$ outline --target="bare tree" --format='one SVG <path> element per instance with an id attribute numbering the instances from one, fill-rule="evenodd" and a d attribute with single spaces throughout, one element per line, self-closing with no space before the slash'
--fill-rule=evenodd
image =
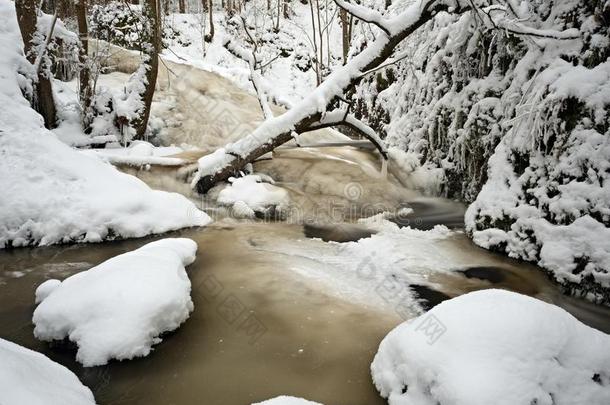
<path id="1" fill-rule="evenodd" d="M 308 96 L 282 115 L 266 119 L 259 127 L 246 137 L 218 151 L 211 156 L 205 156 L 199 160 L 199 169 L 193 183 L 199 193 L 205 193 L 219 181 L 224 181 L 244 168 L 245 165 L 292 139 L 294 133 L 299 134 L 327 127 L 345 125 L 359 132 L 373 142 L 383 157 L 387 159 L 387 153 L 382 142 L 373 130 L 350 114 L 351 103 L 344 98 L 344 94 L 355 86 L 368 74 L 402 60 L 405 56 L 392 56 L 397 46 L 424 24 L 443 11 L 459 14 L 476 7 L 482 9 L 490 4 L 482 3 L 475 7 L 476 0 L 419 0 L 407 7 L 399 14 L 391 18 L 387 18 L 377 11 L 341 0 L 334 0 L 336 4 L 357 18 L 375 26 L 381 31 L 367 48 L 350 60 L 347 64 L 336 69 Z M 541 31 L 522 25 L 522 20 L 510 14 L 510 10 L 496 4 L 494 9 L 496 13 L 487 13 L 493 26 L 519 35 L 538 36 L 560 39 L 574 39 L 578 34 L 570 30 L 561 32 Z M 336 106 L 346 104 L 345 109 Z"/>
<path id="2" fill-rule="evenodd" d="M 42 115 L 46 127 L 51 128 L 55 127 L 57 123 L 57 116 L 55 103 L 53 95 L 50 73 L 44 57 L 44 52 L 46 52 L 46 46 L 41 50 L 37 51 L 34 46 L 33 41 L 37 26 L 37 0 L 16 0 L 15 5 L 18 23 L 24 44 L 24 52 L 28 61 L 32 64 L 35 71 L 33 81 L 33 92 L 30 102 L 33 108 Z M 47 35 L 47 42 L 52 38 L 52 30 Z"/>

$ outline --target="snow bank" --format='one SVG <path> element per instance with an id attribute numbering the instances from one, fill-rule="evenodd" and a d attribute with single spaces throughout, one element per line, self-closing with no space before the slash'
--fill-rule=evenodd
<path id="1" fill-rule="evenodd" d="M 4 405 L 15 405 L 19 404 L 36 405 L 87 405 L 96 404 L 93 395 L 89 389 L 83 385 L 71 371 L 41 354 L 0 338 L 0 403 Z"/>
<path id="2" fill-rule="evenodd" d="M 434 405 L 441 403 L 445 405 L 588 404 L 610 404 L 609 378 L 610 374 L 610 337 L 581 323 L 562 309 L 527 296 L 500 290 L 485 290 L 471 293 L 443 302 L 424 315 L 399 325 L 384 338 L 371 367 L 374 384 L 391 405 Z"/>
<path id="3" fill-rule="evenodd" d="M 184 149 L 175 146 L 161 147 L 155 146 L 148 142 L 142 141 L 134 141 L 127 147 L 83 150 L 81 153 L 97 156 L 106 161 L 113 164 L 119 164 L 137 166 L 148 165 L 179 166 L 185 164 L 186 160 L 170 156 L 184 152 Z"/>
<path id="4" fill-rule="evenodd" d="M 137 178 L 122 173 L 97 158 L 81 154 L 62 143 L 51 133 L 43 127 L 42 118 L 29 107 L 17 84 L 24 79 L 15 71 L 26 63 L 21 53 L 21 38 L 17 25 L 13 2 L 3 2 L 0 6 L 0 46 L 3 50 L 3 57 L 0 63 L 0 103 L 3 107 L 0 113 L 0 152 L 2 156 L 0 167 L 0 187 L 3 191 L 3 197 L 0 201 L 0 248 L 11 246 L 44 245 L 72 242 L 93 242 L 122 237 L 137 237 L 192 226 L 202 226 L 210 222 L 210 218 L 182 195 L 152 190 Z"/>
<path id="5" fill-rule="evenodd" d="M 303 398 L 294 397 L 290 396 L 280 396 L 262 402 L 256 403 L 251 404 L 254 405 L 321 405 L 321 404 L 303 399 Z"/>
<path id="6" fill-rule="evenodd" d="M 238 178 L 232 178 L 228 180 L 232 183 L 220 192 L 217 199 L 218 203 L 233 207 L 233 213 L 238 216 L 251 218 L 255 216 L 255 213 L 267 213 L 270 209 L 275 213 L 280 213 L 288 208 L 290 201 L 287 191 L 268 182 L 274 182 L 270 177 L 258 174 L 253 174 Z"/>
<path id="7" fill-rule="evenodd" d="M 111 359 L 121 360 L 147 356 L 153 345 L 162 342 L 158 335 L 175 329 L 188 318 L 193 306 L 190 296 L 191 284 L 184 267 L 195 261 L 197 246 L 193 240 L 181 238 L 169 238 L 150 243 L 136 250 L 112 258 L 91 269 L 74 275 L 64 280 L 45 297 L 41 297 L 37 289 L 37 298 L 43 298 L 33 315 L 34 333 L 38 339 L 49 341 L 67 338 L 78 345 L 76 360 L 86 366 L 104 365 Z"/>

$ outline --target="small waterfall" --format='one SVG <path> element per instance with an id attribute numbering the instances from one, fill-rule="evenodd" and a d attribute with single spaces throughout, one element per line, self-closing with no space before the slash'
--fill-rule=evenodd
<path id="1" fill-rule="evenodd" d="M 382 164 L 380 176 L 381 179 L 387 179 L 388 163 L 388 159 L 386 159 L 382 157 Z"/>

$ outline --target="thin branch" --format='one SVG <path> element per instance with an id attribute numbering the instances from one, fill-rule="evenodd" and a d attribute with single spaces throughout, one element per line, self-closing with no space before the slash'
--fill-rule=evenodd
<path id="1" fill-rule="evenodd" d="M 343 0 L 334 0 L 338 7 L 342 8 L 350 14 L 363 21 L 374 25 L 381 29 L 389 38 L 391 35 L 391 31 L 389 27 L 389 23 L 387 19 L 377 11 L 360 5 L 354 4 L 349 3 Z"/>

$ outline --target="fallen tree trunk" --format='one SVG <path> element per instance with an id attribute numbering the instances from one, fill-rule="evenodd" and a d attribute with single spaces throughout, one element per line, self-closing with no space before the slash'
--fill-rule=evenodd
<path id="1" fill-rule="evenodd" d="M 448 11 L 455 14 L 460 14 L 475 7 L 477 11 L 484 11 L 493 27 L 509 30 L 516 34 L 549 37 L 560 39 L 569 39 L 574 37 L 574 32 L 548 32 L 522 26 L 518 19 L 507 17 L 511 9 L 501 5 L 492 5 L 488 2 L 473 0 L 420 0 L 409 6 L 395 17 L 387 18 L 378 12 L 359 5 L 350 4 L 342 0 L 334 0 L 338 6 L 357 18 L 375 25 L 380 29 L 378 36 L 361 52 L 344 65 L 335 70 L 308 96 L 295 106 L 280 116 L 268 118 L 252 133 L 240 140 L 200 159 L 198 172 L 191 185 L 200 193 L 205 193 L 218 182 L 224 181 L 243 170 L 244 166 L 292 139 L 294 133 L 299 134 L 326 127 L 338 125 L 346 125 L 358 131 L 373 142 L 384 158 L 388 158 L 384 146 L 373 130 L 348 114 L 350 103 L 342 99 L 344 95 L 361 81 L 364 76 L 378 69 L 386 66 L 396 47 L 405 39 L 441 11 Z M 342 102 L 348 104 L 347 110 L 337 110 L 327 113 L 332 106 Z"/>
<path id="2" fill-rule="evenodd" d="M 325 127 L 324 116 L 330 105 L 345 94 L 348 90 L 359 83 L 365 73 L 377 67 L 389 58 L 398 44 L 441 11 L 454 7 L 454 12 L 461 12 L 465 9 L 459 8 L 459 2 L 449 1 L 421 0 L 407 8 L 404 12 L 390 20 L 375 21 L 384 26 L 383 32 L 387 31 L 390 35 L 380 33 L 379 37 L 364 50 L 346 64 L 333 71 L 312 93 L 293 108 L 281 115 L 264 121 L 254 132 L 237 142 L 200 159 L 198 172 L 192 184 L 199 193 L 205 193 L 218 182 L 225 181 L 243 169 L 245 165 L 285 143 L 293 139 L 293 132 L 299 134 Z M 336 1 L 340 7 L 346 3 Z M 348 6 L 347 11 L 352 12 Z"/>

